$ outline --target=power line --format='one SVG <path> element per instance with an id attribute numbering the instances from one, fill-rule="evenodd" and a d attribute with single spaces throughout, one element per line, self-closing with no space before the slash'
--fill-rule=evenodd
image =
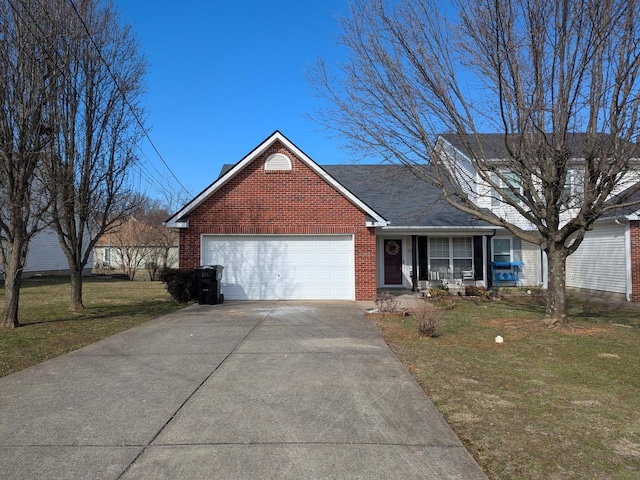
<path id="1" fill-rule="evenodd" d="M 84 29 L 97 52 L 101 61 L 105 66 L 114 83 L 137 123 L 161 160 L 169 172 L 184 191 L 190 196 L 190 192 L 181 183 L 169 167 L 151 139 L 148 133 L 120 86 L 109 66 L 106 62 L 98 46 L 88 30 L 88 28 L 72 1 L 71 2 L 74 11 L 83 25 Z M 169 198 L 174 198 L 174 190 L 163 182 L 157 179 L 155 175 L 148 170 L 142 162 L 132 164 L 132 167 L 137 169 L 140 173 L 140 177 L 144 177 L 147 183 L 161 193 L 165 195 L 169 192 Z M 21 20 L 32 35 L 35 35 L 31 27 L 31 22 L 26 22 L 21 12 L 12 0 L 7 1 L 14 12 Z M 45 33 L 31 11 L 25 7 L 23 0 L 19 0 L 21 5 L 34 23 L 40 34 L 45 35 Z M 51 21 L 53 26 L 60 32 L 56 22 L 51 17 L 50 13 L 39 0 L 37 2 L 43 12 Z M 54 64 L 59 72 L 66 78 L 66 73 L 58 64 L 56 56 L 50 56 L 50 59 Z M 148 163 L 156 172 L 159 179 L 163 179 L 162 175 L 152 162 Z M 65 36 L 61 34 L 61 38 L 63 42 L 67 43 Z M 149 160 L 142 150 L 138 147 L 143 156 Z M 79 95 L 80 101 L 84 100 Z M 71 85 L 71 87 L 75 90 L 75 86 Z"/>
<path id="2" fill-rule="evenodd" d="M 158 157 L 179 185 L 188 196 L 192 195 L 181 182 L 171 169 L 152 140 L 147 130 L 140 119 L 137 113 L 133 108 L 112 71 L 109 65 L 104 58 L 101 51 L 90 32 L 84 20 L 80 14 L 73 0 L 69 0 L 69 2 L 82 25 L 89 39 L 93 45 L 100 59 L 106 68 L 116 87 L 122 96 L 124 101 L 129 108 L 134 118 L 142 130 L 143 134 L 147 139 Z"/>

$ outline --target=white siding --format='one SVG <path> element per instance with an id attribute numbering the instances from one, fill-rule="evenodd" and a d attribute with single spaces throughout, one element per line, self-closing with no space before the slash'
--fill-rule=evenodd
<path id="1" fill-rule="evenodd" d="M 43 273 L 69 270 L 68 260 L 60 247 L 57 235 L 52 229 L 46 229 L 34 236 L 29 247 L 24 273 L 26 274 L 36 272 Z M 87 265 L 90 269 L 91 264 Z"/>
<path id="2" fill-rule="evenodd" d="M 612 223 L 598 223 L 592 231 L 587 232 L 581 246 L 567 260 L 567 286 L 571 287 L 626 294 L 626 263 L 625 226 Z"/>
<path id="3" fill-rule="evenodd" d="M 526 286 L 539 286 L 542 284 L 541 269 L 541 259 L 540 246 L 523 241 L 522 242 L 522 258 L 524 265 L 519 277 L 521 285 Z"/>

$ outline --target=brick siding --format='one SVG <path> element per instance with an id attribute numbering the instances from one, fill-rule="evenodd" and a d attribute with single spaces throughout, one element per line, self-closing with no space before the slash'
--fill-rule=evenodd
<path id="1" fill-rule="evenodd" d="M 275 143 L 250 163 L 232 179 L 193 210 L 189 217 L 189 228 L 180 230 L 180 267 L 197 267 L 200 261 L 201 234 L 353 234 L 355 246 L 355 290 L 356 300 L 374 300 L 376 296 L 376 239 L 374 229 L 365 227 L 366 215 L 279 142 Z M 264 171 L 265 159 L 273 153 L 283 153 L 292 160 L 292 171 Z"/>

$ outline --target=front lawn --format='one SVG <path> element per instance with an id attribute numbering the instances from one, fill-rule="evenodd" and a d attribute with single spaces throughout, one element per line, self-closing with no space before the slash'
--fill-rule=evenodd
<path id="1" fill-rule="evenodd" d="M 571 312 L 574 330 L 547 329 L 541 322 L 544 312 L 543 300 L 525 296 L 513 296 L 497 300 L 455 299 L 456 307 L 443 313 L 436 338 L 420 338 L 411 317 L 373 319 L 389 345 L 410 371 L 491 479 L 640 479 L 640 308 L 620 307 L 574 300 Z M 494 342 L 497 335 L 504 337 L 504 344 Z"/>
<path id="2" fill-rule="evenodd" d="M 63 354 L 180 308 L 169 296 L 164 285 L 158 282 L 132 282 L 125 280 L 99 279 L 89 277 L 85 279 L 83 293 L 85 309 L 80 313 L 69 312 L 70 283 L 68 278 L 60 277 L 25 279 L 21 290 L 19 316 L 22 326 L 15 329 L 0 329 L 0 377 Z M 4 305 L 4 288 L 0 292 L 0 312 Z"/>

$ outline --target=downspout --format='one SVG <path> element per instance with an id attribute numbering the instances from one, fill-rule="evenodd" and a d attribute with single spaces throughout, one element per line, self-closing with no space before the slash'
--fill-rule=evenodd
<path id="1" fill-rule="evenodd" d="M 548 285 L 548 269 L 547 265 L 546 254 L 542 246 L 540 246 L 540 284 L 543 289 L 547 289 Z"/>

